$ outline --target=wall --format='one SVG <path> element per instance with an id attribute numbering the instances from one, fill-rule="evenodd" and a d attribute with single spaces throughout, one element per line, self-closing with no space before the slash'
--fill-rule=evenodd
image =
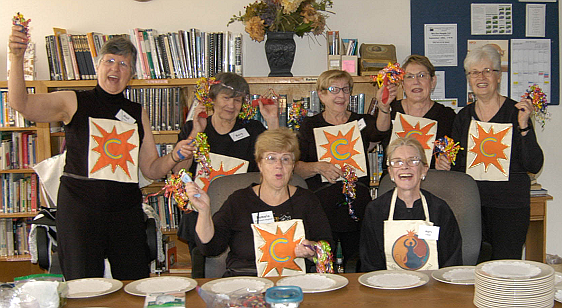
<path id="1" fill-rule="evenodd" d="M 0 60 L 0 80 L 6 80 L 7 38 L 9 34 L 11 18 L 18 11 L 22 12 L 26 18 L 32 18 L 31 29 L 32 39 L 37 42 L 37 62 L 38 80 L 48 80 L 48 67 L 44 45 L 44 37 L 52 33 L 52 27 L 59 27 L 68 29 L 70 33 L 84 33 L 94 31 L 105 33 L 127 33 L 130 28 L 152 28 L 162 32 L 174 31 L 196 27 L 204 31 L 221 31 L 244 32 L 243 27 L 239 22 L 226 27 L 229 18 L 254 0 L 208 0 L 204 1 L 182 0 L 154 0 L 147 2 L 139 2 L 131 0 L 93 0 L 87 1 L 65 0 L 56 1 L 44 0 L 28 0 L 24 1 L 3 1 L 0 13 L 0 20 L 5 22 L 5 27 L 0 28 Z M 397 51 L 397 57 L 401 62 L 410 52 L 410 19 L 409 0 L 384 1 L 380 0 L 334 0 L 335 4 L 333 10 L 336 14 L 329 17 L 327 22 L 331 30 L 339 30 L 342 37 L 358 38 L 360 42 L 395 44 Z M 549 202 L 548 211 L 547 252 L 562 255 L 562 242 L 558 237 L 562 232 L 562 191 L 556 191 L 560 186 L 558 177 L 562 174 L 562 164 L 559 160 L 562 156 L 562 146 L 556 127 L 562 127 L 562 116 L 557 105 L 549 109 L 552 116 L 544 131 L 537 129 L 540 143 L 546 155 L 545 165 L 539 177 L 539 182 L 549 189 L 555 200 Z M 297 55 L 292 71 L 295 76 L 306 76 L 317 75 L 326 69 L 326 45 L 325 38 L 321 37 L 297 39 Z M 265 76 L 269 73 L 262 43 L 252 42 L 246 34 L 244 40 L 244 76 Z M 463 54 L 459 52 L 459 61 L 462 61 Z"/>

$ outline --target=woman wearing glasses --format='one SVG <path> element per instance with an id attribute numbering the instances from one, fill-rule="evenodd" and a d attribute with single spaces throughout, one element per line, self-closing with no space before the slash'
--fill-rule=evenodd
<path id="1" fill-rule="evenodd" d="M 92 90 L 80 92 L 66 91 L 32 95 L 27 93 L 23 75 L 23 57 L 29 39 L 20 26 L 13 26 L 10 41 L 11 74 L 8 86 L 11 106 L 33 122 L 64 122 L 65 126 L 67 152 L 64 173 L 60 180 L 57 204 L 57 230 L 58 250 L 62 271 L 66 280 L 90 277 L 104 277 L 104 257 L 110 260 L 113 278 L 127 280 L 149 277 L 149 259 L 141 191 L 138 186 L 140 170 L 144 176 L 153 179 L 163 178 L 172 168 L 179 153 L 188 154 L 182 148 L 188 141 L 176 143 L 173 153 L 162 157 L 158 156 L 147 112 L 140 105 L 125 98 L 122 93 L 134 74 L 137 50 L 128 39 L 118 38 L 107 41 L 102 49 L 98 66 L 98 85 Z"/>
<path id="2" fill-rule="evenodd" d="M 420 189 L 421 181 L 425 179 L 426 174 L 429 169 L 424 151 L 420 143 L 412 137 L 395 139 L 387 148 L 387 164 L 391 180 L 396 184 L 396 188 L 378 197 L 367 205 L 361 236 L 361 246 L 360 251 L 362 271 L 371 271 L 387 269 L 430 270 L 449 266 L 462 265 L 462 241 L 460 231 L 455 217 L 451 209 L 445 201 L 424 190 Z"/>
<path id="3" fill-rule="evenodd" d="M 488 45 L 470 52 L 464 60 L 464 66 L 469 84 L 477 99 L 475 103 L 467 105 L 458 113 L 453 126 L 452 138 L 465 149 L 459 152 L 453 170 L 466 172 L 474 176 L 471 171 L 485 165 L 487 171 L 482 175 L 476 177 L 481 199 L 483 230 L 483 240 L 492 246 L 492 259 L 520 259 L 529 224 L 530 208 L 530 180 L 527 173 L 537 173 L 542 168 L 544 157 L 535 135 L 530 118 L 533 107 L 530 99 L 524 98 L 519 103 L 498 93 L 501 80 L 501 60 L 498 51 L 492 46 Z M 505 137 L 498 135 L 485 138 L 487 142 L 479 142 L 484 134 L 496 133 L 508 129 Z M 478 134 L 470 133 L 471 127 L 484 127 Z M 500 177 L 491 178 L 487 176 L 493 172 L 499 172 L 502 168 Z M 483 162 L 483 156 L 502 158 Z M 500 150 L 493 153 L 495 145 L 500 146 Z M 476 147 L 470 146 L 478 142 L 482 146 Z M 485 126 L 494 125 L 491 129 Z"/>
<path id="4" fill-rule="evenodd" d="M 405 71 L 403 85 L 405 98 L 401 100 L 392 100 L 396 97 L 397 85 L 388 85 L 391 94 L 390 98 L 385 105 L 381 100 L 383 88 L 379 89 L 376 96 L 378 110 L 375 115 L 377 123 L 377 129 L 382 132 L 386 132 L 383 142 L 383 146 L 386 147 L 390 141 L 392 126 L 392 122 L 395 118 L 397 112 L 412 116 L 425 118 L 437 121 L 437 128 L 436 139 L 441 138 L 446 135 L 450 137 L 453 121 L 456 115 L 453 109 L 436 102 L 431 99 L 431 94 L 435 87 L 437 80 L 434 67 L 427 57 L 419 55 L 410 55 L 406 60 L 402 66 Z M 443 157 L 436 162 L 432 161 L 431 167 L 433 168 L 435 164 L 442 164 L 447 160 Z"/>
<path id="5" fill-rule="evenodd" d="M 206 111 L 206 107 L 202 104 L 195 107 L 193 120 L 187 121 L 183 126 L 178 136 L 178 141 L 189 139 L 195 139 L 198 133 L 202 132 L 206 134 L 211 153 L 218 154 L 223 156 L 237 158 L 248 162 L 248 172 L 259 171 L 253 158 L 254 152 L 254 145 L 257 138 L 266 129 L 261 122 L 254 120 L 242 121 L 239 116 L 242 106 L 249 98 L 250 92 L 249 85 L 243 77 L 233 73 L 219 73 L 215 78 L 216 84 L 210 85 L 209 96 L 213 102 L 213 114 L 208 117 L 198 116 Z M 197 212 L 182 214 L 177 235 L 187 241 L 193 259 L 198 260 L 198 256 L 194 251 L 196 245 L 194 237 L 195 224 L 197 220 Z M 194 144 L 189 144 L 183 147 L 188 152 L 174 168 L 175 172 L 183 168 L 189 170 L 192 174 L 196 174 L 197 163 L 193 163 L 193 154 L 196 149 Z M 260 111 L 268 123 L 269 128 L 275 128 L 279 127 L 278 116 L 278 104 L 264 105 L 260 104 Z M 202 278 L 204 267 L 195 265 L 193 274 L 193 278 Z M 195 264 L 199 264 L 196 260 Z"/>
<path id="6" fill-rule="evenodd" d="M 309 258 L 314 256 L 314 251 L 309 248 L 315 241 L 324 240 L 332 243 L 330 227 L 317 197 L 309 190 L 287 184 L 292 176 L 295 161 L 299 160 L 299 149 L 298 140 L 295 133 L 286 128 L 280 128 L 263 132 L 257 139 L 255 147 L 255 158 L 263 180 L 259 183 L 237 191 L 232 194 L 212 218 L 211 213 L 209 196 L 195 184 L 188 184 L 187 193 L 194 204 L 199 210 L 199 214 L 196 226 L 197 244 L 204 255 L 213 256 L 221 254 L 228 246 L 231 250 L 227 258 L 227 270 L 225 276 L 257 275 L 253 236 L 251 223 L 270 223 L 295 219 L 302 219 L 304 226 L 306 239 L 296 246 L 294 252 L 296 257 Z M 201 197 L 193 197 L 199 193 Z"/>
<path id="7" fill-rule="evenodd" d="M 317 147 L 314 136 L 314 129 L 329 126 L 333 126 L 357 121 L 361 133 L 366 162 L 369 142 L 380 140 L 380 133 L 376 130 L 374 117 L 367 114 L 358 114 L 348 111 L 348 107 L 353 86 L 353 80 L 349 73 L 339 70 L 330 70 L 322 73 L 317 80 L 316 86 L 319 97 L 325 108 L 322 113 L 305 119 L 299 132 L 299 141 L 301 153 L 301 160 L 296 164 L 295 172 L 306 179 L 308 186 L 320 199 L 325 212 L 329 219 L 334 239 L 341 243 L 344 260 L 344 267 L 351 260 L 348 270 L 355 271 L 353 264 L 357 262 L 359 245 L 360 228 L 365 206 L 371 199 L 368 187 L 369 181 L 368 176 L 360 177 L 356 189 L 357 195 L 352 204 L 355 218 L 350 214 L 350 210 L 342 190 L 343 182 L 341 177 L 344 173 L 337 165 L 324 161 L 319 161 L 317 154 Z M 328 183 L 322 182 L 321 176 L 327 179 Z"/>

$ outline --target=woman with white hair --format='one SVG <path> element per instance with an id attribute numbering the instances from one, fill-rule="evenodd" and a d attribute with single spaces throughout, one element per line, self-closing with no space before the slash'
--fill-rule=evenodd
<path id="1" fill-rule="evenodd" d="M 465 59 L 464 66 L 469 84 L 476 97 L 476 102 L 465 107 L 459 112 L 453 125 L 452 138 L 465 148 L 459 152 L 454 170 L 466 172 L 477 180 L 482 204 L 483 241 L 492 245 L 492 259 L 520 259 L 529 224 L 530 212 L 530 180 L 527 173 L 538 173 L 543 164 L 543 153 L 537 141 L 530 117 L 533 107 L 530 98 L 524 98 L 517 102 L 498 93 L 501 80 L 501 61 L 499 52 L 492 46 L 487 45 L 470 52 Z M 480 169 L 480 176 L 473 171 Z"/>

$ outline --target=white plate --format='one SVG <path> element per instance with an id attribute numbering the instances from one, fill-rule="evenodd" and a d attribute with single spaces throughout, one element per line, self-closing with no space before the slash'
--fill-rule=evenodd
<path id="1" fill-rule="evenodd" d="M 475 280 L 474 275 L 475 266 L 454 266 L 450 267 L 442 268 L 431 273 L 432 277 L 436 280 L 442 282 L 451 284 L 468 285 L 473 285 Z M 470 273 L 468 272 L 472 272 L 472 278 L 465 277 Z"/>
<path id="2" fill-rule="evenodd" d="M 555 296 L 555 300 L 562 303 L 562 290 L 558 290 L 557 292 L 556 290 Z"/>
<path id="3" fill-rule="evenodd" d="M 277 281 L 276 285 L 281 286 L 285 286 L 292 285 L 301 287 L 303 293 L 315 293 L 326 292 L 336 290 L 345 287 L 348 283 L 348 279 L 344 277 L 339 275 L 326 273 L 327 274 L 319 273 L 308 273 L 310 274 L 291 276 L 285 277 Z"/>
<path id="4" fill-rule="evenodd" d="M 124 291 L 132 295 L 143 296 L 152 293 L 181 292 L 187 292 L 193 289 L 197 286 L 197 281 L 191 278 L 176 276 L 163 276 L 159 277 L 154 277 L 137 280 L 132 282 L 125 286 Z"/>
<path id="5" fill-rule="evenodd" d="M 213 293 L 223 293 L 227 294 L 237 290 L 248 288 L 254 290 L 260 288 L 264 291 L 269 288 L 275 285 L 270 279 L 255 277 L 240 276 L 234 277 L 222 278 L 210 281 L 202 285 L 201 288 L 205 291 Z"/>
<path id="6" fill-rule="evenodd" d="M 554 269 L 549 265 L 533 261 L 521 260 L 497 260 L 493 261 L 489 261 L 481 263 L 476 266 L 476 273 L 497 281 L 504 281 L 512 283 L 518 282 L 525 283 L 530 283 L 544 279 L 551 275 L 554 275 Z M 491 268 L 492 273 L 487 272 L 485 269 L 490 270 Z M 507 276 L 512 276 L 511 278 L 507 278 Z M 502 273 L 505 269 L 506 273 Z"/>
<path id="7" fill-rule="evenodd" d="M 68 293 L 67 298 L 86 298 L 99 296 L 111 293 L 116 291 L 120 289 L 123 285 L 121 281 L 113 279 L 101 278 L 82 278 L 84 279 L 79 279 L 67 281 L 66 283 L 69 289 Z"/>
<path id="8" fill-rule="evenodd" d="M 362 285 L 373 288 L 382 289 L 404 289 L 413 288 L 421 286 L 425 284 L 429 281 L 429 277 L 425 274 L 420 272 L 413 271 L 397 270 L 381 270 L 367 273 L 360 276 L 358 280 Z M 382 276 L 384 275 L 403 275 L 414 276 L 420 279 L 418 282 L 411 284 L 407 284 L 399 286 L 394 285 L 392 286 L 382 286 L 371 284 L 369 281 L 370 278 L 376 276 Z M 405 276 L 402 278 L 410 278 Z"/>

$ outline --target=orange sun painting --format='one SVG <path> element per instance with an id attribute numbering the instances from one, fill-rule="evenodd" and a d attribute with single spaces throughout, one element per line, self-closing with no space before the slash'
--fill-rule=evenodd
<path id="1" fill-rule="evenodd" d="M 108 132 L 97 124 L 93 123 L 102 135 L 103 136 L 96 136 L 92 135 L 92 137 L 98 145 L 91 150 L 99 153 L 100 156 L 90 172 L 93 173 L 111 164 L 113 174 L 118 166 L 126 173 L 129 178 L 131 178 L 127 162 L 135 164 L 129 152 L 138 146 L 127 142 L 135 131 L 132 129 L 119 134 L 116 131 L 116 127 L 114 126 L 112 131 Z"/>
<path id="2" fill-rule="evenodd" d="M 276 269 L 279 275 L 281 275 L 284 269 L 291 269 L 297 271 L 303 271 L 295 261 L 296 257 L 294 253 L 295 248 L 302 238 L 293 239 L 297 228 L 297 223 L 295 222 L 286 232 L 282 232 L 279 226 L 277 226 L 275 235 L 269 232 L 256 227 L 254 227 L 265 242 L 266 243 L 259 248 L 263 253 L 258 262 L 265 262 L 267 263 L 266 267 L 261 276 L 268 274 L 271 270 Z"/>
<path id="3" fill-rule="evenodd" d="M 223 162 L 221 162 L 219 170 L 214 170 L 216 169 L 212 168 L 210 173 L 209 173 L 208 177 L 201 177 L 200 179 L 204 184 L 203 190 L 207 192 L 210 183 L 216 179 L 223 176 L 235 174 L 238 170 L 244 166 L 244 162 L 228 170 L 223 170 Z"/>
<path id="4" fill-rule="evenodd" d="M 321 160 L 325 158 L 329 159 L 329 162 L 335 165 L 339 165 L 342 169 L 346 163 L 362 171 L 364 171 L 355 160 L 353 157 L 357 154 L 361 154 L 362 153 L 354 149 L 355 145 L 359 138 L 352 140 L 355 126 L 350 129 L 344 136 L 340 130 L 337 135 L 330 134 L 330 133 L 324 130 L 324 135 L 329 142 L 320 146 L 324 148 L 328 151 L 319 159 Z"/>
<path id="5" fill-rule="evenodd" d="M 433 149 L 433 146 L 428 144 L 430 139 L 435 135 L 432 134 L 428 134 L 430 130 L 436 123 L 434 122 L 428 124 L 421 128 L 420 122 L 417 122 L 413 127 L 403 116 L 399 115 L 403 131 L 395 133 L 399 136 L 403 138 L 412 136 L 420 142 L 424 149 Z"/>
<path id="6" fill-rule="evenodd" d="M 499 161 L 501 159 L 508 159 L 504 152 L 509 146 L 501 142 L 511 128 L 506 128 L 495 134 L 492 126 L 487 133 L 482 126 L 477 122 L 477 136 L 471 135 L 472 140 L 476 144 L 469 151 L 477 155 L 470 165 L 469 169 L 480 164 L 485 164 L 485 172 L 488 172 L 488 166 L 493 165 L 505 175 L 506 173 Z"/>

